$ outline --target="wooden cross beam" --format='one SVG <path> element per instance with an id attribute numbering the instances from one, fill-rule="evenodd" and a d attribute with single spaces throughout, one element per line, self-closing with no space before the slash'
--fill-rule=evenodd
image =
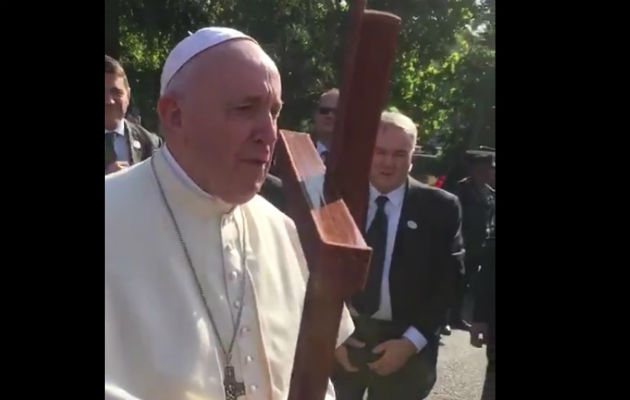
<path id="1" fill-rule="evenodd" d="M 333 371 L 335 346 L 344 301 L 363 289 L 366 281 L 371 251 L 363 239 L 369 188 L 369 172 L 381 113 L 387 98 L 388 84 L 394 59 L 398 33 L 400 29 L 400 18 L 392 14 L 365 9 L 365 0 L 355 0 L 351 6 L 351 28 L 347 44 L 345 65 L 332 146 L 325 168 L 309 136 L 302 133 L 280 130 L 278 145 L 278 165 L 288 206 L 287 211 L 296 224 L 310 272 L 291 380 L 289 400 L 324 400 L 328 379 Z"/>

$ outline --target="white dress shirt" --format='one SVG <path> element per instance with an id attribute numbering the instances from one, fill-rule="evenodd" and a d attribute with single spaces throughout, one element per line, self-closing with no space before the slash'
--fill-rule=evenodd
<path id="1" fill-rule="evenodd" d="M 324 155 L 323 155 L 325 152 L 327 157 L 329 151 L 325 145 L 321 142 L 318 140 L 316 143 L 316 149 L 321 159 L 325 162 L 326 160 Z"/>
<path id="2" fill-rule="evenodd" d="M 369 201 L 366 224 L 366 232 L 373 220 L 377 210 L 376 198 L 382 195 L 387 197 L 388 201 L 385 205 L 385 211 L 388 221 L 385 255 L 380 295 L 381 296 L 378 310 L 372 316 L 371 318 L 392 321 L 392 312 L 389 282 L 389 276 L 393 251 L 405 193 L 405 184 L 402 185 L 386 194 L 381 193 L 370 183 L 369 197 Z M 416 347 L 419 352 L 427 343 L 426 339 L 415 327 L 411 326 L 405 331 L 404 336 L 412 342 Z"/>
<path id="3" fill-rule="evenodd" d="M 112 131 L 116 133 L 114 141 L 114 148 L 116 155 L 117 161 L 123 161 L 130 162 L 130 157 L 128 143 L 125 137 L 124 128 L 124 119 L 119 122 L 116 128 Z M 105 133 L 112 132 L 105 129 Z"/>

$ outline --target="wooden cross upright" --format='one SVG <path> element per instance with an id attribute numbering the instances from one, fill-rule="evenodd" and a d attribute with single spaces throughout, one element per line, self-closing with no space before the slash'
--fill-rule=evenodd
<path id="1" fill-rule="evenodd" d="M 325 168 L 309 136 L 302 133 L 280 130 L 278 145 L 278 165 L 288 206 L 287 211 L 296 224 L 310 271 L 290 387 L 289 400 L 323 400 L 334 363 L 334 353 L 343 303 L 363 288 L 366 281 L 371 251 L 362 237 L 368 205 L 369 173 L 381 112 L 386 102 L 390 77 L 400 25 L 400 18 L 392 14 L 365 9 L 365 0 L 354 0 L 351 6 L 351 28 L 347 44 L 345 65 L 332 144 Z"/>

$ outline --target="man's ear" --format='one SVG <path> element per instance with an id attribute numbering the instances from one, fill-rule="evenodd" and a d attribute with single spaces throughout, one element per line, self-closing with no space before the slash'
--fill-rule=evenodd
<path id="1" fill-rule="evenodd" d="M 165 95 L 158 100 L 157 108 L 158 114 L 162 125 L 165 131 L 171 133 L 178 132 L 181 128 L 182 123 L 181 114 L 181 109 L 176 99 L 172 96 Z"/>

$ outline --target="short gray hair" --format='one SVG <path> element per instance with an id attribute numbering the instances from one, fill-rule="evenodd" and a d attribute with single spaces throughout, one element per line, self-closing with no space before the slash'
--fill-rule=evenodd
<path id="1" fill-rule="evenodd" d="M 381 115 L 381 123 L 384 124 L 394 126 L 402 129 L 405 133 L 409 135 L 412 140 L 412 144 L 415 146 L 417 138 L 417 127 L 413 120 L 407 116 L 397 111 L 383 111 Z"/>

